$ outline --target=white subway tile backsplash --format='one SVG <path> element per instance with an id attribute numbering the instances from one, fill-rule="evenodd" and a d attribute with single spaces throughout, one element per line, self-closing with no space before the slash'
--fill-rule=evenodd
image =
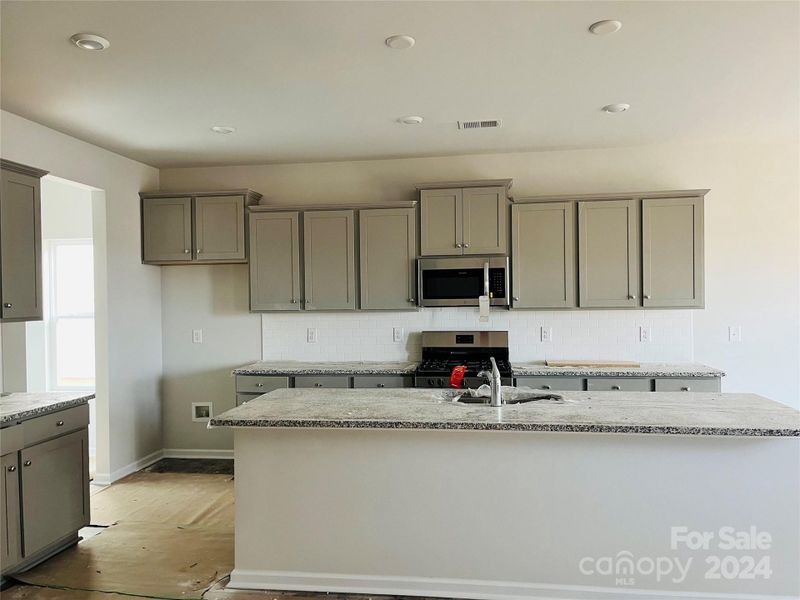
<path id="1" fill-rule="evenodd" d="M 508 330 L 511 361 L 541 360 L 551 358 L 638 360 L 644 362 L 688 362 L 692 360 L 693 315 L 691 310 L 651 311 L 637 310 L 577 311 L 519 311 L 493 310 L 488 323 L 479 322 L 477 308 L 437 308 L 410 312 L 267 313 L 262 315 L 262 359 L 267 360 L 333 361 L 418 360 L 420 353 L 420 332 L 427 330 Z M 553 341 L 544 343 L 540 342 L 540 329 L 543 325 L 553 329 Z M 645 344 L 638 342 L 640 325 L 650 327 L 651 341 Z M 319 342 L 310 344 L 305 341 L 308 328 L 317 328 Z M 404 329 L 403 343 L 392 342 L 392 332 L 395 327 Z"/>

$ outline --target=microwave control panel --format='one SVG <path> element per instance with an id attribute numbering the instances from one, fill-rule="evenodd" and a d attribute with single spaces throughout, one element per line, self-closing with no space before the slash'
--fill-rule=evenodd
<path id="1" fill-rule="evenodd" d="M 496 298 L 506 298 L 505 277 L 506 270 L 502 268 L 489 268 L 489 288 L 491 297 Z"/>

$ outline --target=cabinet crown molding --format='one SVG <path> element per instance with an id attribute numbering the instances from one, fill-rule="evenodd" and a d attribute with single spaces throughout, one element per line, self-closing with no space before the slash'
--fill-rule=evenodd
<path id="1" fill-rule="evenodd" d="M 593 193 L 587 194 L 567 194 L 523 197 L 516 197 L 511 200 L 515 204 L 521 204 L 541 202 L 549 202 L 577 200 L 580 201 L 603 200 L 633 200 L 663 198 L 673 198 L 704 197 L 711 189 L 687 189 L 685 190 L 670 190 L 638 192 Z"/>
<path id="2" fill-rule="evenodd" d="M 0 159 L 0 168 L 10 171 L 38 178 L 48 175 L 49 171 L 44 170 L 5 159 Z"/>
<path id="3" fill-rule="evenodd" d="M 255 213 L 259 212 L 320 211 L 378 209 L 414 208 L 417 204 L 416 200 L 412 201 L 387 203 L 339 204 L 310 204 L 304 205 L 300 204 L 274 205 L 256 204 L 248 207 L 248 211 Z"/>
<path id="4" fill-rule="evenodd" d="M 257 204 L 263 195 L 250 189 L 233 189 L 229 190 L 203 191 L 163 191 L 139 192 L 140 199 L 174 198 L 189 197 L 238 196 L 239 195 L 246 197 L 246 204 Z"/>
<path id="5" fill-rule="evenodd" d="M 472 180 L 458 181 L 436 182 L 415 184 L 416 191 L 438 189 L 461 188 L 490 187 L 504 187 L 509 191 L 513 184 L 513 179 L 507 179 Z"/>

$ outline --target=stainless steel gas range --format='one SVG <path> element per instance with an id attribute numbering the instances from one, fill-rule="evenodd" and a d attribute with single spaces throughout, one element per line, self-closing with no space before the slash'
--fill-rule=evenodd
<path id="1" fill-rule="evenodd" d="M 415 387 L 428 388 L 445 388 L 450 386 L 450 377 L 454 367 L 463 366 L 467 368 L 461 386 L 475 388 L 486 381 L 477 375 L 480 371 L 491 370 L 489 358 L 494 357 L 501 374 L 502 384 L 512 386 L 512 372 L 509 360 L 508 331 L 429 331 L 422 333 L 422 359 L 415 373 Z"/>

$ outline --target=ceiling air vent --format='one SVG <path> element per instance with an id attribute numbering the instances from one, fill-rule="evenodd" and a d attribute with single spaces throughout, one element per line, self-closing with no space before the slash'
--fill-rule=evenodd
<path id="1" fill-rule="evenodd" d="M 490 120 L 458 121 L 458 127 L 463 130 L 470 129 L 495 128 L 500 128 L 502 123 L 500 119 L 492 119 Z"/>

